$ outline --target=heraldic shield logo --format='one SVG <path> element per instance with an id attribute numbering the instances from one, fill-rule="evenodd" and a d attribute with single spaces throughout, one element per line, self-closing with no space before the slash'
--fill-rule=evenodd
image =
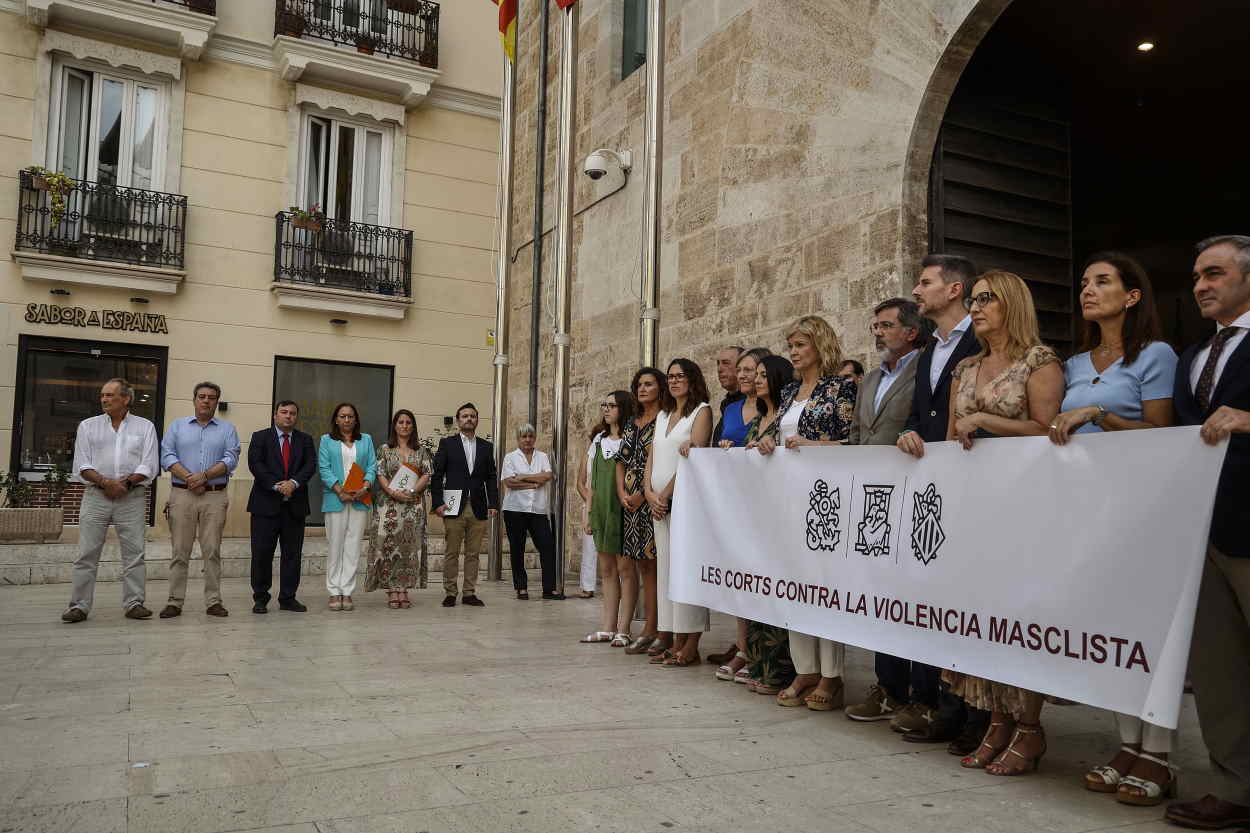
<path id="1" fill-rule="evenodd" d="M 911 544 L 914 557 L 923 564 L 928 565 L 936 558 L 939 550 L 945 541 L 945 534 L 941 524 L 942 498 L 937 492 L 934 484 L 930 483 L 923 492 L 913 492 L 914 507 L 911 536 Z"/>
<path id="2" fill-rule="evenodd" d="M 840 541 L 841 532 L 839 528 L 840 491 L 837 487 L 831 491 L 825 480 L 817 479 L 809 495 L 809 508 L 806 513 L 806 543 L 810 550 L 835 551 Z"/>

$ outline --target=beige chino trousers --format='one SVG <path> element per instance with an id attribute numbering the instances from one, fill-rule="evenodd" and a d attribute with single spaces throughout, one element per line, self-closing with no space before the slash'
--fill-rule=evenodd
<path id="1" fill-rule="evenodd" d="M 182 609 L 185 599 L 189 564 L 194 543 L 198 540 L 203 563 L 205 608 L 221 603 L 220 585 L 221 573 L 220 546 L 229 506 L 227 490 L 209 491 L 197 495 L 186 489 L 172 488 L 169 499 L 172 554 L 169 576 L 169 593 L 168 604 Z"/>

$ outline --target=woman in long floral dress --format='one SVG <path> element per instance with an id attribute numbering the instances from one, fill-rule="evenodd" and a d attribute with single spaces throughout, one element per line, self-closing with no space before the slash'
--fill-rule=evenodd
<path id="1" fill-rule="evenodd" d="M 378 452 L 377 476 L 381 491 L 374 516 L 369 541 L 365 591 L 386 589 L 389 608 L 410 608 L 409 589 L 427 587 L 427 565 L 425 491 L 430 481 L 433 466 L 428 453 L 420 446 L 414 414 L 402 408 L 392 418 L 388 441 Z M 416 472 L 418 478 L 412 489 L 404 490 L 392 487 L 401 466 L 407 466 Z"/>

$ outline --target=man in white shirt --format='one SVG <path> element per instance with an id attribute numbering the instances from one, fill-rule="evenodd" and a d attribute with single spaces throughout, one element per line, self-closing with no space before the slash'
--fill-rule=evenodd
<path id="1" fill-rule="evenodd" d="M 120 545 L 122 562 L 123 605 L 127 619 L 147 619 L 153 614 L 144 605 L 147 486 L 159 472 L 158 438 L 153 422 L 128 412 L 134 391 L 124 379 L 114 378 L 103 384 L 100 397 L 103 414 L 83 420 L 78 426 L 73 465 L 75 473 L 89 484 L 81 503 L 79 525 L 79 556 L 74 565 L 71 601 L 61 620 L 70 624 L 85 621 L 91 609 L 99 561 L 109 524 L 116 528 Z"/>
<path id="2" fill-rule="evenodd" d="M 510 546 L 513 583 L 518 599 L 528 599 L 528 579 L 524 562 L 526 534 L 532 539 L 540 557 L 544 600 L 563 600 L 556 561 L 554 534 L 548 517 L 550 484 L 554 475 L 547 454 L 535 449 L 536 431 L 528 422 L 517 429 L 518 447 L 505 456 L 501 473 L 501 481 L 507 489 L 502 505 L 505 526 Z"/>

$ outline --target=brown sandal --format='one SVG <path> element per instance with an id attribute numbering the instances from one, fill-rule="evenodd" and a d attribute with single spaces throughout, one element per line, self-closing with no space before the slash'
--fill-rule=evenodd
<path id="1" fill-rule="evenodd" d="M 650 655 L 649 664 L 660 665 L 677 656 L 675 653 L 668 649 L 663 649 L 659 654 Z"/>
<path id="2" fill-rule="evenodd" d="M 667 660 L 661 664 L 665 667 L 688 667 L 698 665 L 703 661 L 697 653 L 692 657 L 685 657 L 680 654 L 674 654 Z"/>
<path id="3" fill-rule="evenodd" d="M 1009 736 L 1007 741 L 1000 746 L 995 747 L 987 740 L 997 727 L 1010 727 L 1014 730 L 1015 726 L 1014 722 L 1005 722 L 991 722 L 987 728 L 978 747 L 974 753 L 964 757 L 960 762 L 962 767 L 973 769 L 984 769 L 998 757 L 1010 744 L 1014 734 Z M 981 754 L 984 749 L 986 754 Z"/>
<path id="4" fill-rule="evenodd" d="M 814 682 L 809 684 L 802 684 L 800 685 L 792 682 L 790 686 L 778 693 L 777 698 L 778 705 L 785 707 L 797 707 L 805 704 L 805 696 L 810 690 L 815 688 L 818 683 Z"/>
<path id="5" fill-rule="evenodd" d="M 666 644 L 656 638 L 647 651 L 647 655 L 650 657 L 654 657 L 669 651 L 671 648 L 671 643 Z"/>
<path id="6" fill-rule="evenodd" d="M 406 609 L 411 608 L 411 602 L 408 596 L 408 590 L 401 590 L 399 593 L 399 603 L 401 608 Z"/>
<path id="7" fill-rule="evenodd" d="M 388 598 L 387 605 L 389 609 L 399 609 L 401 605 L 398 591 L 387 591 Z"/>
<path id="8" fill-rule="evenodd" d="M 1047 749 L 1044 731 L 1040 724 L 1031 724 L 1017 723 L 1016 729 L 1009 744 L 995 760 L 985 767 L 987 773 L 998 776 L 1014 776 L 1036 771 Z M 1014 748 L 1027 735 L 1041 735 L 1041 749 L 1032 755 L 1025 755 Z M 1011 767 L 1006 763 L 1014 756 L 1024 762 Z"/>

